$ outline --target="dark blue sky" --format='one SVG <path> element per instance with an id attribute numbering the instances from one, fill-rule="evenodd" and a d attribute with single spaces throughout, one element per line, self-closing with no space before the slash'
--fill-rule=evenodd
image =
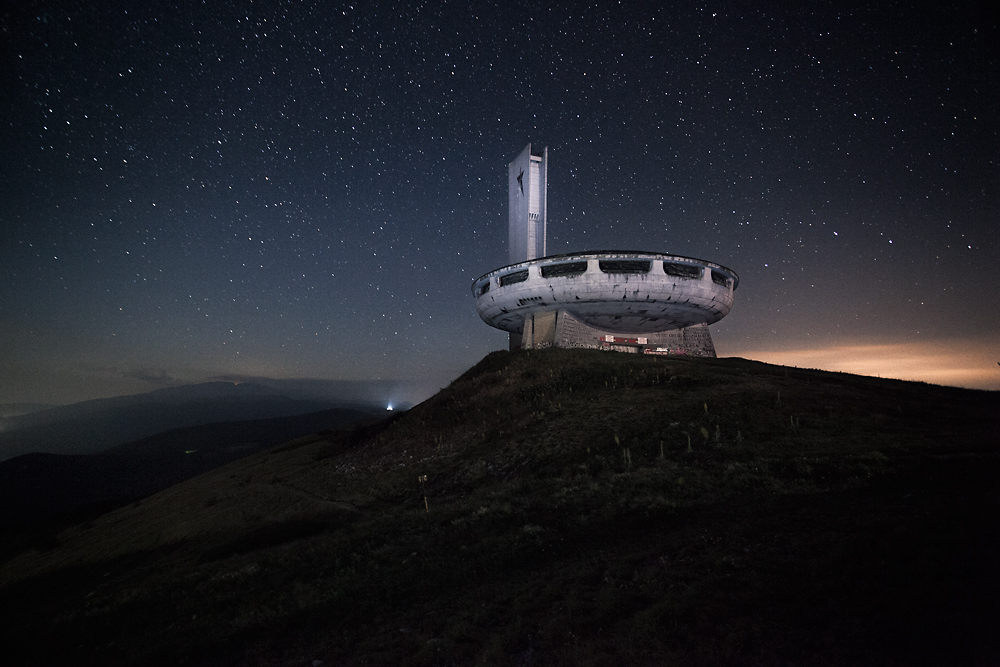
<path id="1" fill-rule="evenodd" d="M 986 3 L 692 3 L 483 3 L 266 3 L 116 3 L 26 2 L 0 15 L 2 134 L 0 188 L 0 401 L 66 402 L 218 378 L 251 377 L 415 380 L 432 392 L 507 340 L 478 320 L 470 290 L 472 280 L 506 262 L 506 164 L 529 142 L 549 147 L 549 253 L 629 247 L 709 259 L 735 269 L 742 277 L 732 314 L 712 328 L 719 354 L 1000 389 L 1000 305 L 995 282 L 1000 194 L 1000 34 Z"/>

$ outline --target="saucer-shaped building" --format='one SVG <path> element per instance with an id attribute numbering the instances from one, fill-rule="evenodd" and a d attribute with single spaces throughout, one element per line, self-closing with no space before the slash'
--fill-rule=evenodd
<path id="1" fill-rule="evenodd" d="M 510 349 L 549 347 L 589 347 L 658 354 L 678 354 L 715 357 L 715 351 L 707 326 L 728 315 L 739 280 L 737 273 L 719 264 L 694 258 L 654 252 L 632 251 L 597 251 L 545 256 L 547 149 L 534 154 L 530 145 L 510 165 L 510 264 L 479 277 L 472 285 L 479 315 L 489 325 L 510 332 Z"/>

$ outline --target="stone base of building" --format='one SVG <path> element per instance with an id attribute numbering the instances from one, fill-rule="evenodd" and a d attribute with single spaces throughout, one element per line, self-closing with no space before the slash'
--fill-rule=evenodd
<path id="1" fill-rule="evenodd" d="M 586 324 L 564 310 L 532 314 L 526 319 L 522 335 L 510 333 L 510 349 L 537 349 L 549 347 L 601 349 L 635 353 L 680 355 L 713 358 L 717 357 L 707 324 L 701 324 L 681 329 L 649 334 L 632 334 L 599 330 Z"/>

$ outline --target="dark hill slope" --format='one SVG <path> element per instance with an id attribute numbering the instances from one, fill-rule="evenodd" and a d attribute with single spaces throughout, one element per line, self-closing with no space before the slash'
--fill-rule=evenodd
<path id="1" fill-rule="evenodd" d="M 493 353 L 437 396 L 378 425 L 304 438 L 218 469 L 63 533 L 47 551 L 26 553 L 0 565 L 0 607 L 9 613 L 0 630 L 4 650 L 34 664 L 139 664 L 396 665 L 779 664 L 846 665 L 991 664 L 1000 650 L 995 628 L 1000 617 L 1000 498 L 1000 396 L 994 393 L 777 367 L 736 359 L 684 360 L 582 351 Z"/>

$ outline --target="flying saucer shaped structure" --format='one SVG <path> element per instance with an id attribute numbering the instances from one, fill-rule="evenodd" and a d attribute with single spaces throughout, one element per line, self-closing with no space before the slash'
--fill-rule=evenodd
<path id="1" fill-rule="evenodd" d="M 594 251 L 546 256 L 548 149 L 533 150 L 530 143 L 509 166 L 509 264 L 486 274 L 473 281 L 472 290 L 480 317 L 489 325 L 510 333 L 510 349 L 549 347 L 587 347 L 653 354 L 678 354 L 715 357 L 715 351 L 707 326 L 729 314 L 740 279 L 735 271 L 719 264 L 690 257 L 648 251 Z"/>
<path id="2" fill-rule="evenodd" d="M 586 325 L 602 331 L 620 334 L 650 334 L 717 322 L 730 312 L 739 279 L 735 272 L 721 265 L 693 258 L 659 253 L 624 251 L 600 251 L 551 256 L 510 265 L 493 271 L 477 279 L 472 286 L 479 315 L 488 325 L 516 334 L 523 334 L 525 322 L 540 313 L 564 311 Z"/>

